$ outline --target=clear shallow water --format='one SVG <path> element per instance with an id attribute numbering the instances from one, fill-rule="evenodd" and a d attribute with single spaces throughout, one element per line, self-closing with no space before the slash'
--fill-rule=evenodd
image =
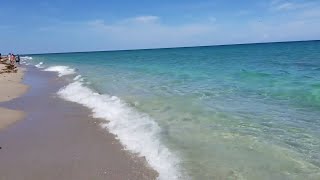
<path id="1" fill-rule="evenodd" d="M 174 178 L 179 179 L 247 179 L 320 179 L 320 41 L 309 42 L 279 43 L 243 45 L 128 51 L 55 54 L 33 55 L 27 62 L 50 71 L 58 71 L 60 78 L 69 78 L 72 83 L 58 93 L 62 98 L 82 104 L 92 109 L 94 116 L 110 120 L 109 124 L 103 126 L 119 136 L 120 141 L 130 150 L 146 157 L 151 166 L 158 170 L 162 179 Z"/>

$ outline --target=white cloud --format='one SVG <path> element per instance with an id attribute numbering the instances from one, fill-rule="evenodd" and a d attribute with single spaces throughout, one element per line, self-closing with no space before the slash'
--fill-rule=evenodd
<path id="1" fill-rule="evenodd" d="M 320 5 L 319 7 L 315 7 L 310 9 L 308 9 L 300 13 L 300 17 L 305 19 L 306 18 L 320 18 Z"/>
<path id="2" fill-rule="evenodd" d="M 140 16 L 138 17 L 129 18 L 113 23 L 107 23 L 102 20 L 97 20 L 91 21 L 87 23 L 87 27 L 81 29 L 86 29 L 92 32 L 91 34 L 94 34 L 99 36 L 107 42 L 115 42 L 112 44 L 121 44 L 126 46 L 123 48 L 154 48 L 158 47 L 179 46 L 192 45 L 193 43 L 200 44 L 208 39 L 207 35 L 214 37 L 215 32 L 218 27 L 208 21 L 207 23 L 189 23 L 181 25 L 168 25 L 160 22 L 159 19 L 161 18 L 154 16 Z"/>
<path id="3" fill-rule="evenodd" d="M 129 19 L 129 20 L 140 23 L 150 23 L 158 21 L 160 18 L 157 16 L 150 15 L 148 16 L 139 16 Z"/>
<path id="4" fill-rule="evenodd" d="M 320 35 L 316 32 L 320 32 L 320 23 L 314 20 L 294 19 L 286 21 L 275 19 L 262 22 L 255 22 L 238 24 L 234 26 L 224 24 L 214 23 L 215 19 L 216 18 L 208 17 L 206 22 L 198 23 L 190 23 L 171 25 L 166 24 L 159 20 L 146 22 L 147 21 L 133 21 L 136 23 L 132 23 L 132 17 L 112 24 L 99 20 L 90 22 L 88 28 L 92 33 L 100 37 L 100 39 L 113 45 L 113 48 L 150 48 L 165 47 L 182 46 L 205 45 L 219 44 L 238 43 L 263 42 L 274 41 L 301 40 L 320 38 Z M 127 20 L 131 18 L 131 22 Z"/>
<path id="5" fill-rule="evenodd" d="M 277 10 L 281 10 L 279 11 L 284 10 L 293 10 L 298 8 L 299 6 L 295 4 L 287 2 L 285 2 L 287 3 L 279 4 L 274 8 Z"/>
<path id="6" fill-rule="evenodd" d="M 32 36 L 23 36 L 24 40 L 20 43 L 21 47 L 28 47 L 28 42 L 32 41 L 34 50 L 29 51 L 45 52 L 78 51 L 106 50 L 125 49 L 154 48 L 185 46 L 210 45 L 219 44 L 246 43 L 259 42 L 278 41 L 297 40 L 320 39 L 320 21 L 316 18 L 307 18 L 310 17 L 318 17 L 319 14 L 315 8 L 313 12 L 304 10 L 299 11 L 300 15 L 296 14 L 287 19 L 273 18 L 268 18 L 258 22 L 254 20 L 249 22 L 245 21 L 238 23 L 228 23 L 221 21 L 217 22 L 214 17 L 207 17 L 196 23 L 190 22 L 186 22 L 183 24 L 165 24 L 166 21 L 157 16 L 139 16 L 122 19 L 115 22 L 107 21 L 103 19 L 99 19 L 83 22 L 58 22 L 50 24 L 48 27 L 43 27 L 35 31 L 37 39 L 25 39 Z"/>
<path id="7" fill-rule="evenodd" d="M 273 0 L 275 1 L 271 1 L 270 6 L 271 6 L 271 10 L 276 11 L 284 11 L 299 10 L 313 7 L 316 4 L 313 2 L 295 2 L 291 1 L 277 0 Z"/>
<path id="8" fill-rule="evenodd" d="M 280 41 L 301 40 L 310 40 L 319 39 L 320 37 L 319 33 L 317 32 L 320 32 L 320 22 L 319 22 L 312 20 L 302 20 L 296 19 L 291 21 L 285 22 L 275 22 L 257 23 L 253 23 L 249 24 L 249 29 L 251 29 L 251 36 L 257 41 Z"/>

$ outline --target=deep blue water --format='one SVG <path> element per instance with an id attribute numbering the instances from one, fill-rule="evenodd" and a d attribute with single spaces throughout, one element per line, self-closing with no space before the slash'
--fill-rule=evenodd
<path id="1" fill-rule="evenodd" d="M 60 72 L 71 71 L 61 78 L 71 78 L 81 74 L 73 82 L 82 81 L 64 90 L 63 98 L 88 106 L 97 117 L 105 117 L 113 123 L 108 128 L 122 139 L 124 144 L 130 150 L 137 152 L 146 157 L 149 163 L 158 165 L 151 166 L 164 175 L 167 166 L 176 170 L 161 177 L 167 178 L 179 173 L 177 178 L 212 179 L 320 179 L 320 41 L 258 44 L 166 49 L 101 52 L 55 54 L 29 55 L 34 59 L 26 61 L 34 65 L 43 62 L 42 69 L 57 66 L 54 70 Z M 125 140 L 131 136 L 142 141 Z M 150 135 L 150 142 L 142 138 Z M 161 160 L 152 162 L 158 155 Z M 133 125 L 143 123 L 132 130 Z M 94 107 L 95 102 L 99 103 L 99 108 Z M 169 156 L 164 152 L 163 148 L 169 151 Z M 125 116 L 118 115 L 118 109 Z M 71 98 L 70 94 L 79 95 Z M 173 156 L 178 160 L 172 161 Z M 87 93 L 88 88 L 92 94 Z"/>

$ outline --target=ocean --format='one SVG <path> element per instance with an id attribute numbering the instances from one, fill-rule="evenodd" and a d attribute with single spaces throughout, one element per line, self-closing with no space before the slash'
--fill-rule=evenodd
<path id="1" fill-rule="evenodd" d="M 127 150 L 145 157 L 150 166 L 159 172 L 159 179 L 247 179 L 252 180 L 261 179 L 320 179 L 320 41 L 255 44 L 145 50 L 112 51 L 29 55 L 23 58 L 23 64 L 37 66 L 40 70 L 57 72 L 58 78 L 64 78 L 69 84 L 56 93 L 63 99 L 78 103 L 89 108 L 92 112 L 91 116 L 105 120 L 101 126 L 116 135 Z"/>

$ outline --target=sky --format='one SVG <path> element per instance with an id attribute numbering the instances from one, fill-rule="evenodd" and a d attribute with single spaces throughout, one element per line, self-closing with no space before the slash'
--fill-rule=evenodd
<path id="1" fill-rule="evenodd" d="M 307 40 L 320 40 L 320 0 L 89 0 L 42 0 L 0 0 L 0 53 L 37 53 L 93 51 L 177 47 L 213 45 L 228 44 Z"/>

